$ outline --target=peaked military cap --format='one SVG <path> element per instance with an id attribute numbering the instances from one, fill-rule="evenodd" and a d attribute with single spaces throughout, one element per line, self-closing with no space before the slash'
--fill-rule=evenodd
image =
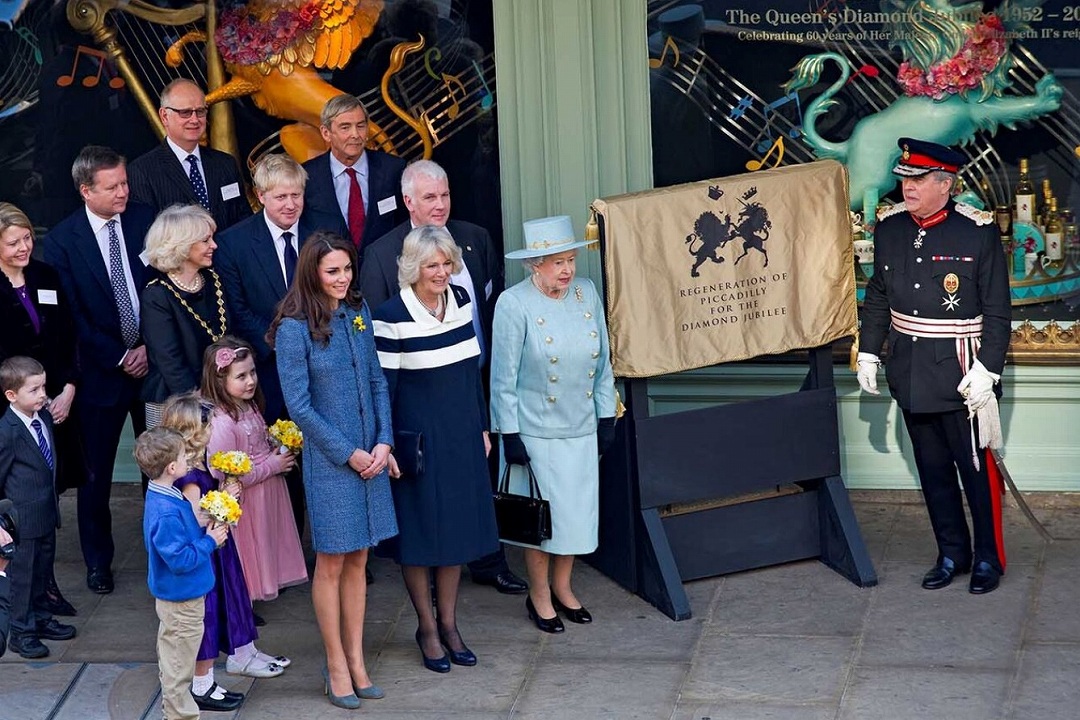
<path id="1" fill-rule="evenodd" d="M 898 163 L 892 170 L 893 174 L 905 177 L 918 177 L 934 171 L 942 171 L 953 174 L 957 173 L 960 167 L 967 162 L 966 156 L 949 147 L 935 143 L 903 137 L 898 139 L 898 145 L 902 151 Z"/>

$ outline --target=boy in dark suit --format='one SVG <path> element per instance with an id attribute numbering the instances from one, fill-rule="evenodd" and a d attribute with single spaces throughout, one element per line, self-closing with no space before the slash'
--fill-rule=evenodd
<path id="1" fill-rule="evenodd" d="M 51 576 L 55 553 L 56 528 L 59 520 L 58 498 L 55 489 L 55 463 L 51 415 L 44 409 L 47 399 L 44 368 L 37 360 L 23 356 L 13 356 L 0 364 L 0 385 L 10 405 L 0 421 L 0 498 L 10 499 L 18 513 L 20 541 L 7 572 L 11 585 L 11 625 L 9 643 L 11 650 L 28 659 L 45 658 L 50 652 L 40 639 L 65 640 L 75 637 L 76 628 L 58 622 L 44 608 L 47 579 Z"/>

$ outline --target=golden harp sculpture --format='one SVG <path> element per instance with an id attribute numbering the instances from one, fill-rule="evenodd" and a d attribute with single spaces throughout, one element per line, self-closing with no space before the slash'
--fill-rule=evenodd
<path id="1" fill-rule="evenodd" d="M 219 53 L 230 77 L 227 82 L 208 93 L 207 101 L 210 105 L 250 95 L 257 107 L 272 116 L 295 121 L 279 130 L 279 140 L 286 152 L 300 163 L 325 151 L 326 145 L 319 130 L 321 110 L 327 101 L 342 92 L 318 76 L 317 69 L 331 70 L 344 68 L 361 42 L 370 35 L 384 6 L 383 0 L 251 0 L 245 4 L 231 6 L 222 12 L 211 43 L 207 42 L 210 32 L 193 31 L 184 35 L 169 48 L 164 61 L 173 68 L 183 62 L 183 47 L 192 42 L 202 42 Z M 394 104 L 388 91 L 388 79 L 403 66 L 405 55 L 423 48 L 423 38 L 418 43 L 404 43 L 395 48 L 389 68 L 382 82 L 383 98 L 392 111 L 422 136 L 425 159 L 431 155 L 432 143 L 425 125 Z M 394 145 L 375 123 L 369 119 L 369 144 L 395 153 Z"/>

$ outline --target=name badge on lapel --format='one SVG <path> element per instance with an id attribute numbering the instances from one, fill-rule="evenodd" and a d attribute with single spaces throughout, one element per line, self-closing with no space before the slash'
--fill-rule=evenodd
<path id="1" fill-rule="evenodd" d="M 223 200 L 229 200 L 240 196 L 239 184 L 235 182 L 221 188 L 221 195 Z"/>
<path id="2" fill-rule="evenodd" d="M 58 305 L 58 295 L 56 290 L 38 289 L 38 302 L 43 305 Z"/>
<path id="3" fill-rule="evenodd" d="M 376 204 L 380 215 L 396 210 L 397 206 L 395 196 L 391 196 L 381 200 Z"/>

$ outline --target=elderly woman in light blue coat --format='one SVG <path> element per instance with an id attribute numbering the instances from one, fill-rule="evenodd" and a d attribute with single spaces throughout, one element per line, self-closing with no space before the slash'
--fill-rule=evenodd
<path id="1" fill-rule="evenodd" d="M 494 314 L 491 365 L 491 404 L 493 432 L 501 434 L 504 466 L 510 465 L 510 491 L 516 494 L 529 495 L 526 463 L 533 468 L 543 497 L 551 503 L 552 537 L 538 546 L 524 546 L 530 583 L 527 613 L 540 630 L 553 633 L 565 630 L 558 613 L 575 623 L 591 623 L 592 617 L 575 595 L 570 583 L 575 555 L 592 553 L 597 547 L 599 504 L 599 457 L 614 441 L 615 394 L 602 301 L 591 280 L 575 278 L 576 251 L 587 243 L 576 241 L 569 216 L 525 222 L 525 248 L 506 254 L 507 259 L 522 259 L 530 276 L 501 294 Z"/>
<path id="2" fill-rule="evenodd" d="M 324 688 L 332 704 L 349 709 L 359 707 L 360 698 L 382 698 L 383 692 L 371 682 L 364 663 L 362 642 L 366 592 L 365 570 L 369 547 L 398 533 L 388 475 L 392 439 L 391 414 L 387 385 L 376 353 L 370 313 L 352 283 L 357 254 L 352 245 L 333 233 L 315 233 L 305 242 L 299 255 L 293 284 L 283 300 L 267 337 L 275 349 L 282 390 L 289 413 L 305 435 L 303 475 L 313 546 L 317 554 L 312 593 L 316 614 L 325 649 Z"/>

